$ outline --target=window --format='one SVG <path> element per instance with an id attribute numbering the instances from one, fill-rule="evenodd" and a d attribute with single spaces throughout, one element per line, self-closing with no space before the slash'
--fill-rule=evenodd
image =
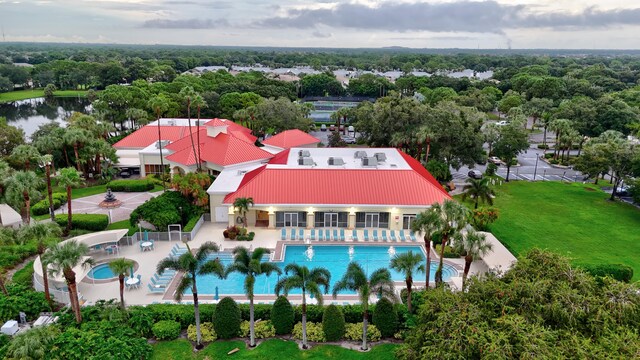
<path id="1" fill-rule="evenodd" d="M 356 212 L 356 228 L 389 228 L 389 213 L 385 212 Z"/>
<path id="2" fill-rule="evenodd" d="M 348 227 L 348 212 L 315 212 L 315 227 Z"/>
<path id="3" fill-rule="evenodd" d="M 161 174 L 163 173 L 161 169 L 162 169 L 161 165 L 149 164 L 145 164 L 145 172 L 147 175 L 152 174 Z M 169 171 L 169 167 L 168 165 L 164 165 L 165 171 L 164 170 L 165 173 Z"/>
<path id="4" fill-rule="evenodd" d="M 306 227 L 307 223 L 307 212 L 300 212 L 288 211 L 290 212 L 276 211 L 276 222 L 275 227 Z"/>
<path id="5" fill-rule="evenodd" d="M 416 214 L 407 214 L 403 215 L 403 229 L 407 229 L 410 230 L 412 225 L 416 218 Z"/>

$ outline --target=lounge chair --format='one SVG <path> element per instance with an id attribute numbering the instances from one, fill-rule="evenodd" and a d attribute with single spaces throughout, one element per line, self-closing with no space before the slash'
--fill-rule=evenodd
<path id="1" fill-rule="evenodd" d="M 382 241 L 387 242 L 388 242 L 387 232 L 386 230 L 382 230 L 381 232 L 382 236 Z"/>
<path id="2" fill-rule="evenodd" d="M 377 229 L 374 229 L 372 233 L 373 240 L 374 242 L 378 242 L 379 240 L 378 233 Z"/>
<path id="3" fill-rule="evenodd" d="M 283 227 L 281 230 L 281 240 L 284 240 L 282 241 L 286 240 L 286 228 Z"/>
<path id="4" fill-rule="evenodd" d="M 166 289 L 167 288 L 155 287 L 150 284 L 148 284 L 148 286 L 149 292 L 157 294 L 164 294 L 164 293 Z"/>
<path id="5" fill-rule="evenodd" d="M 395 230 L 391 230 L 390 233 L 390 240 L 395 242 L 396 240 L 397 242 L 397 236 L 396 238 Z"/>
<path id="6" fill-rule="evenodd" d="M 169 281 L 167 280 L 157 280 L 152 278 L 149 283 L 153 286 L 156 287 L 167 287 L 169 283 Z"/>
<path id="7" fill-rule="evenodd" d="M 358 236 L 357 231 L 358 230 L 354 229 L 352 231 L 352 240 L 354 241 L 358 241 Z"/>
<path id="8" fill-rule="evenodd" d="M 367 242 L 369 241 L 369 236 L 368 229 L 364 229 L 364 241 Z"/>
<path id="9" fill-rule="evenodd" d="M 291 228 L 290 235 L 290 240 L 296 240 L 296 230 L 295 228 Z"/>
<path id="10" fill-rule="evenodd" d="M 345 236 L 344 229 L 340 229 L 339 235 L 340 239 L 340 241 L 345 241 Z"/>
<path id="11" fill-rule="evenodd" d="M 319 229 L 318 232 L 318 240 L 320 241 L 324 241 L 324 231 L 323 229 Z"/>
<path id="12" fill-rule="evenodd" d="M 299 228 L 298 233 L 298 240 L 304 240 L 304 230 L 303 228 Z"/>
<path id="13" fill-rule="evenodd" d="M 410 238 L 412 242 L 416 242 L 417 241 L 415 235 L 413 231 L 410 231 L 409 234 Z"/>
<path id="14" fill-rule="evenodd" d="M 338 231 L 337 229 L 333 229 L 333 233 L 332 238 L 333 241 L 338 241 L 339 239 Z"/>
<path id="15" fill-rule="evenodd" d="M 399 233 L 399 241 L 404 242 L 406 241 L 406 237 L 404 231 L 405 230 L 400 230 Z"/>
<path id="16" fill-rule="evenodd" d="M 139 287 L 141 283 L 141 275 L 139 274 L 137 276 L 138 282 L 135 286 L 137 287 L 135 288 L 139 288 Z"/>
<path id="17" fill-rule="evenodd" d="M 315 228 L 310 230 L 310 240 L 316 240 L 316 232 Z"/>
<path id="18" fill-rule="evenodd" d="M 328 242 L 329 241 L 331 240 L 330 231 L 329 229 L 325 229 L 325 238 Z"/>

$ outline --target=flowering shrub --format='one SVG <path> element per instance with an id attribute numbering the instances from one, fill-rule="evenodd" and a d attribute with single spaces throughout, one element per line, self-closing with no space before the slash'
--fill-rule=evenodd
<path id="1" fill-rule="evenodd" d="M 308 322 L 306 323 L 307 333 L 307 340 L 313 342 L 325 342 L 326 340 L 324 332 L 321 323 Z M 302 323 L 300 322 L 295 325 L 293 331 L 293 335 L 294 339 L 302 340 Z"/>
<path id="2" fill-rule="evenodd" d="M 256 338 L 261 339 L 267 338 L 275 336 L 275 329 L 270 320 L 264 320 L 258 322 L 254 324 L 255 336 Z M 243 321 L 240 325 L 240 337 L 249 337 L 250 329 L 250 321 Z"/>
<path id="3" fill-rule="evenodd" d="M 345 338 L 349 340 L 358 341 L 362 340 L 363 327 L 363 323 L 362 322 L 355 324 L 346 324 Z M 367 337 L 368 341 L 379 341 L 381 338 L 381 334 L 375 325 L 369 324 L 367 328 Z"/>
<path id="4" fill-rule="evenodd" d="M 212 322 L 205 322 L 201 324 L 201 340 L 204 342 L 211 342 L 217 340 L 217 335 L 214 330 Z M 187 332 L 187 338 L 192 341 L 196 341 L 197 339 L 196 328 L 194 324 L 189 325 Z"/>

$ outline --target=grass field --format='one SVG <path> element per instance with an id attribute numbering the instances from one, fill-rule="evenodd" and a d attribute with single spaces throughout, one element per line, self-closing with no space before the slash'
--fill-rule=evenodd
<path id="1" fill-rule="evenodd" d="M 44 96 L 44 89 L 34 89 L 32 90 L 22 90 L 3 93 L 0 93 L 0 103 L 10 102 L 20 100 L 42 97 Z M 87 91 L 83 90 L 62 90 L 54 92 L 54 96 L 59 97 L 70 97 L 85 96 Z"/>
<path id="2" fill-rule="evenodd" d="M 579 264 L 620 263 L 634 267 L 634 280 L 640 280 L 640 210 L 628 204 L 608 201 L 609 195 L 591 184 L 550 182 L 533 182 L 515 181 L 495 187 L 496 195 L 494 206 L 500 210 L 499 219 L 489 227 L 491 231 L 516 257 L 535 247 L 551 250 L 569 257 Z"/>
<path id="3" fill-rule="evenodd" d="M 72 198 L 75 199 L 94 195 L 106 193 L 107 189 L 106 185 L 97 185 L 88 187 L 80 188 L 72 188 Z M 59 192 L 66 193 L 66 189 L 57 186 L 53 188 L 53 192 Z M 148 192 L 156 192 L 162 190 L 162 186 L 156 184 L 153 189 Z"/>
<path id="4" fill-rule="evenodd" d="M 138 227 L 136 226 L 131 226 L 129 221 L 127 218 L 126 220 L 118 221 L 119 222 L 114 222 L 108 225 L 107 230 L 125 229 L 129 229 L 128 235 L 130 236 L 134 234 L 134 233 L 138 231 Z"/>
<path id="5" fill-rule="evenodd" d="M 276 339 L 268 340 L 251 350 L 247 349 L 244 341 L 218 341 L 209 345 L 197 354 L 193 353 L 192 346 L 189 341 L 183 339 L 154 344 L 153 360 L 196 360 L 229 358 L 230 359 L 260 359 L 264 360 L 285 359 L 289 360 L 300 359 L 338 359 L 343 360 L 374 359 L 379 360 L 394 359 L 394 352 L 398 345 L 386 344 L 376 346 L 366 353 L 345 349 L 339 346 L 327 345 L 316 346 L 309 350 L 301 351 L 295 342 Z M 237 347 L 241 350 L 231 355 L 227 355 L 227 353 Z"/>

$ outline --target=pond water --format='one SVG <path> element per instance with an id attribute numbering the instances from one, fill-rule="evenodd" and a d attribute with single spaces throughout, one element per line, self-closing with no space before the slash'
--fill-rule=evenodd
<path id="1" fill-rule="evenodd" d="M 66 97 L 57 97 L 52 99 L 38 98 L 22 100 L 8 103 L 0 104 L 0 117 L 6 117 L 9 124 L 23 129 L 27 137 L 37 130 L 40 125 L 53 121 L 59 122 L 62 126 L 66 126 L 66 119 L 74 112 L 88 112 L 92 109 L 90 103 L 86 98 Z"/>

